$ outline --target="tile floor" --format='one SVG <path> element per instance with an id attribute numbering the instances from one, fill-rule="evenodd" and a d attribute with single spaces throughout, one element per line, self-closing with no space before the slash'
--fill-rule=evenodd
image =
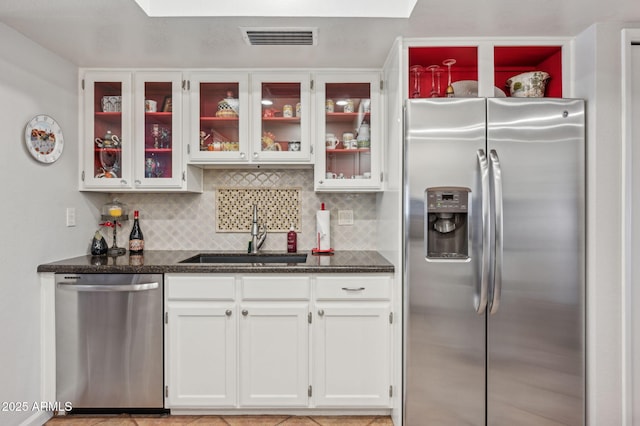
<path id="1" fill-rule="evenodd" d="M 103 425 L 118 426 L 193 425 L 201 426 L 205 425 L 214 426 L 350 426 L 394 426 L 391 418 L 387 416 L 289 416 L 285 415 L 251 416 L 185 416 L 133 415 L 123 414 L 110 416 L 84 415 L 75 415 L 55 417 L 48 421 L 45 425 L 62 425 L 85 426 Z"/>

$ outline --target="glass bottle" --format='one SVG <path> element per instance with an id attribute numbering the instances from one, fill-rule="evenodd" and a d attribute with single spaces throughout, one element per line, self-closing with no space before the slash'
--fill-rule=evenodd
<path id="1" fill-rule="evenodd" d="M 144 246 L 144 239 L 143 234 L 140 227 L 139 220 L 139 213 L 136 209 L 134 212 L 134 222 L 130 233 L 129 240 L 129 250 L 130 254 L 139 254 L 143 252 Z"/>

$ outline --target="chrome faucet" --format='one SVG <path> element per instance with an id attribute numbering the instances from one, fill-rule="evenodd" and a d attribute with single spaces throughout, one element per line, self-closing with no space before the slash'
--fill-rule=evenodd
<path id="1" fill-rule="evenodd" d="M 263 223 L 262 232 L 260 232 L 260 226 L 258 222 L 258 209 L 257 204 L 253 204 L 253 216 L 251 228 L 251 244 L 250 253 L 254 254 L 258 253 L 258 251 L 264 243 L 267 237 L 267 227 Z"/>

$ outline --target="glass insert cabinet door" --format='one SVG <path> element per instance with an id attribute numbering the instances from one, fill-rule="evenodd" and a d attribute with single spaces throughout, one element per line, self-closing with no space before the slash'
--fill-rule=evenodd
<path id="1" fill-rule="evenodd" d="M 254 97 L 253 111 L 259 112 L 254 115 L 252 141 L 252 160 L 262 161 L 295 162 L 310 162 L 310 138 L 309 134 L 310 122 L 309 93 L 310 79 L 308 74 L 283 74 L 279 73 L 270 75 L 266 74 L 257 74 L 252 76 L 253 91 Z"/>
<path id="2" fill-rule="evenodd" d="M 318 138 L 322 153 L 317 165 L 316 174 L 316 189 L 343 188 L 375 189 L 380 187 L 380 175 L 379 156 L 380 148 L 379 87 L 379 76 L 374 76 L 353 76 L 325 80 L 319 78 L 320 99 L 317 108 L 321 115 Z"/>
<path id="3" fill-rule="evenodd" d="M 136 73 L 136 116 L 137 148 L 134 165 L 136 177 L 135 184 L 140 186 L 179 187 L 181 182 L 181 133 L 182 85 L 181 72 L 159 72 L 157 73 Z"/>
<path id="4" fill-rule="evenodd" d="M 189 146 L 190 159 L 197 162 L 207 162 L 246 161 L 248 149 L 246 145 L 248 141 L 248 74 L 202 73 L 195 73 L 190 76 L 190 84 L 191 128 Z"/>
<path id="5" fill-rule="evenodd" d="M 132 148 L 131 127 L 131 74 L 126 72 L 96 72 L 85 75 L 84 80 L 84 118 L 82 186 L 88 188 L 121 189 L 131 187 L 132 181 L 131 156 L 133 152 Z"/>

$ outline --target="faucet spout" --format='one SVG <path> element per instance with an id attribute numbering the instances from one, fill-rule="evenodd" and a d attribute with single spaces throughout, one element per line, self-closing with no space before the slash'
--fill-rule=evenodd
<path id="1" fill-rule="evenodd" d="M 258 221 L 258 209 L 257 204 L 253 204 L 253 215 L 251 229 L 251 253 L 254 254 L 258 253 L 258 251 L 262 246 L 266 240 L 267 236 L 267 226 L 263 223 L 261 231 L 261 227 Z"/>

